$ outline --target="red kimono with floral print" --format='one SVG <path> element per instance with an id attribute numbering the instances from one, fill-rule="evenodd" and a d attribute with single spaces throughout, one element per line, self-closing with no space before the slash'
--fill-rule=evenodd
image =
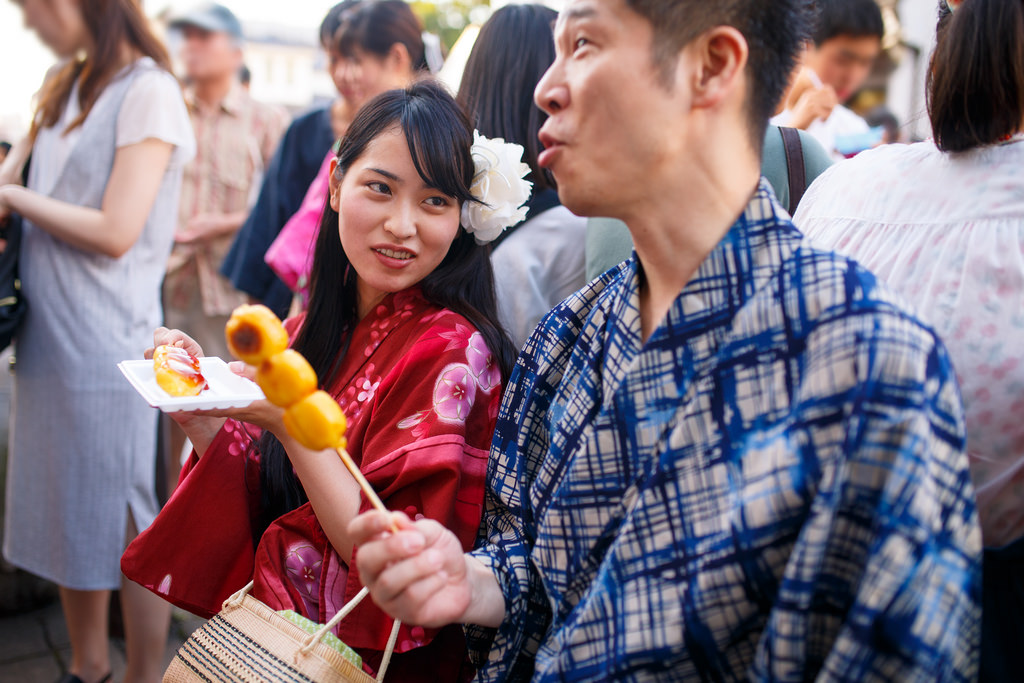
<path id="1" fill-rule="evenodd" d="M 468 551 L 474 543 L 482 511 L 487 456 L 500 401 L 501 372 L 480 334 L 461 316 L 427 303 L 416 288 L 390 296 L 357 325 L 332 392 L 348 417 L 349 451 L 388 508 L 436 519 L 456 533 Z M 253 595 L 276 610 L 291 609 L 323 624 L 363 588 L 356 569 L 348 566 L 335 553 L 308 504 L 275 520 L 254 546 L 254 528 L 260 515 L 258 429 L 229 420 L 202 459 L 192 456 L 182 472 L 178 488 L 153 525 L 129 546 L 121 562 L 125 575 L 179 606 L 208 618 L 218 611 L 224 599 L 253 579 Z M 453 681 L 468 677 L 462 630 L 457 626 L 435 631 L 402 626 L 388 679 L 398 681 Z M 371 669 L 377 666 L 393 621 L 367 599 L 337 628 L 337 635 L 362 655 Z M 302 320 L 288 321 L 289 332 L 296 332 Z M 371 508 L 362 495 L 361 512 Z"/>

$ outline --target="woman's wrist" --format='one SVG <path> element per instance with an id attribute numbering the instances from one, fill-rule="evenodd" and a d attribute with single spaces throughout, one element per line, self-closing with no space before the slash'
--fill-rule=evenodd
<path id="1" fill-rule="evenodd" d="M 215 440 L 227 421 L 223 418 L 196 417 L 184 424 L 179 423 L 199 457 L 203 457 Z"/>
<path id="2" fill-rule="evenodd" d="M 0 208 L 9 211 L 17 212 L 15 205 L 17 202 L 17 196 L 19 192 L 24 192 L 25 188 L 19 185 L 14 184 L 0 185 Z"/>

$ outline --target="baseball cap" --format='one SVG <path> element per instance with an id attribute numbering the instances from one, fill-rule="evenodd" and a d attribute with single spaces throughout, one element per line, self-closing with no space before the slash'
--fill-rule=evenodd
<path id="1" fill-rule="evenodd" d="M 225 33 L 235 38 L 241 38 L 243 34 L 241 24 L 237 17 L 225 6 L 215 3 L 203 3 L 180 15 L 175 16 L 170 23 L 170 29 L 180 29 L 190 25 L 206 31 Z"/>

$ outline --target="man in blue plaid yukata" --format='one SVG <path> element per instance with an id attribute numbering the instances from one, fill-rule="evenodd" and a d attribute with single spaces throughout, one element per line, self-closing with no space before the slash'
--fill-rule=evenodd
<path id="1" fill-rule="evenodd" d="M 637 249 L 632 259 L 564 302 L 543 321 L 522 353 L 507 390 L 489 463 L 487 505 L 478 550 L 463 556 L 455 537 L 434 522 L 370 512 L 352 523 L 360 574 L 378 604 L 402 621 L 430 626 L 464 622 L 483 681 L 669 681 L 804 680 L 969 681 L 977 674 L 981 539 L 964 450 L 964 418 L 952 367 L 941 343 L 870 274 L 852 261 L 809 247 L 759 175 L 759 151 L 767 121 L 785 87 L 807 25 L 806 3 L 795 0 L 571 0 L 556 26 L 557 60 L 537 88 L 536 101 L 550 117 L 544 127 L 542 164 L 554 171 L 563 203 L 578 214 L 614 216 L 628 223 Z"/>

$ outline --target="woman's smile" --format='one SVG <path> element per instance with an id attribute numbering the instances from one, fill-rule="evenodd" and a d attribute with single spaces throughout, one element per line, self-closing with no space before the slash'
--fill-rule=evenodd
<path id="1" fill-rule="evenodd" d="M 388 267 L 398 269 L 404 268 L 411 264 L 416 254 L 410 250 L 400 247 L 373 247 L 372 250 L 375 253 L 382 264 Z"/>

